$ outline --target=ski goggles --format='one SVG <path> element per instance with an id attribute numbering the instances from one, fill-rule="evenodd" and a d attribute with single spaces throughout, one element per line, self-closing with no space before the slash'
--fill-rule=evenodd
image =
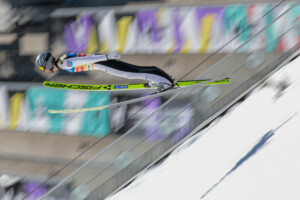
<path id="1" fill-rule="evenodd" d="M 49 66 L 48 61 L 51 55 L 52 54 L 48 53 L 42 65 L 40 66 L 39 67 L 40 70 L 44 72 L 46 68 L 47 63 Z"/>
<path id="2" fill-rule="evenodd" d="M 45 71 L 45 67 L 40 66 L 39 69 L 44 72 Z"/>

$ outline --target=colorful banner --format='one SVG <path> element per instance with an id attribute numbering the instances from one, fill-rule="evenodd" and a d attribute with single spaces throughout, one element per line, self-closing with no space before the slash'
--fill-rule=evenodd
<path id="1" fill-rule="evenodd" d="M 65 25 L 64 36 L 64 41 L 67 47 L 67 52 L 88 52 L 88 53 L 96 51 L 98 47 L 97 43 L 98 43 L 97 37 L 96 30 L 93 18 L 91 14 L 85 13 L 77 18 L 77 20 L 69 22 L 69 23 Z"/>
<path id="2" fill-rule="evenodd" d="M 90 112 L 85 112 L 84 114 L 83 121 L 80 123 L 82 124 L 80 133 L 79 134 L 83 135 L 96 136 L 103 136 L 110 132 L 110 125 L 109 112 L 108 108 L 103 110 Z M 89 92 L 87 100 L 83 107 L 95 107 L 101 106 L 108 105 L 110 101 L 110 93 Z"/>
<path id="3" fill-rule="evenodd" d="M 0 88 L 0 94 L 2 93 L 0 100 L 2 103 L 0 107 L 1 128 L 4 129 L 43 133 L 61 133 L 69 135 L 81 135 L 102 137 L 110 132 L 110 125 L 109 112 L 107 109 L 99 111 L 83 113 L 63 114 L 52 114 L 48 113 L 48 109 L 73 109 L 75 108 L 100 106 L 109 104 L 110 100 L 110 94 L 106 93 L 78 91 L 70 91 L 47 89 L 38 87 L 34 87 L 26 91 L 25 95 L 22 93 L 15 93 L 10 99 L 8 105 L 8 100 L 3 92 L 4 90 Z"/>
<path id="4" fill-rule="evenodd" d="M 28 102 L 29 110 L 29 131 L 40 132 L 54 133 L 58 133 L 63 130 L 63 126 L 65 122 L 65 119 L 62 114 L 54 115 L 51 114 L 46 111 L 50 108 L 59 109 L 64 109 L 64 101 L 66 92 L 62 90 L 54 90 L 42 88 L 30 88 L 26 93 L 26 97 Z"/>
<path id="5" fill-rule="evenodd" d="M 80 133 L 82 125 L 81 124 L 83 120 L 84 116 L 84 113 L 77 113 L 73 114 L 69 114 L 64 116 L 65 118 L 64 130 L 62 131 L 69 135 L 77 135 Z M 72 108 L 85 105 L 85 103 L 87 100 L 88 96 L 88 92 L 82 91 L 70 91 L 66 93 L 64 101 L 64 107 L 67 109 L 72 109 Z"/>
<path id="6" fill-rule="evenodd" d="M 10 99 L 10 123 L 8 127 L 7 128 L 8 130 L 12 130 L 16 129 L 19 119 L 20 110 L 21 108 L 24 97 L 24 94 L 22 93 L 15 93 Z"/>
<path id="7" fill-rule="evenodd" d="M 102 53 L 112 50 L 117 50 L 121 53 L 125 54 L 138 53 L 146 53 L 150 54 L 155 53 L 163 54 L 172 53 L 212 53 L 235 38 L 232 42 L 225 47 L 221 52 L 230 52 L 248 40 L 255 34 L 271 22 L 282 13 L 296 3 L 290 2 L 281 5 L 272 10 L 278 3 L 242 4 L 222 6 L 196 7 L 170 7 L 155 9 L 142 9 L 131 15 L 123 15 L 116 17 L 114 12 L 110 12 L 105 15 L 101 14 L 97 17 L 93 16 L 98 27 L 99 48 L 98 52 Z M 239 51 L 247 53 L 254 51 L 277 52 L 282 52 L 287 50 L 293 46 L 299 39 L 300 35 L 299 30 L 295 28 L 287 33 L 284 37 L 278 38 L 299 20 L 300 12 L 300 6 L 298 5 L 293 9 L 258 36 L 245 46 Z M 68 51 L 73 50 L 87 51 L 83 44 L 87 35 L 83 33 L 89 32 L 92 20 L 92 16 L 88 14 L 88 20 L 82 16 L 79 21 L 66 25 L 65 36 L 69 35 L 69 38 L 65 37 L 65 41 L 68 47 Z M 78 38 L 84 38 L 84 41 L 71 39 L 75 37 Z"/>
<path id="8" fill-rule="evenodd" d="M 145 134 L 148 140 L 157 140 L 162 139 L 166 136 L 164 136 L 159 128 L 161 121 L 163 118 L 160 112 L 157 112 L 148 119 L 147 120 L 145 124 L 144 122 Z M 161 102 L 161 98 L 155 98 L 153 99 L 149 99 L 142 102 L 141 103 L 142 106 L 145 107 L 143 111 L 144 115 L 148 115 L 158 108 L 162 103 Z"/>
<path id="9" fill-rule="evenodd" d="M 138 12 L 135 16 L 137 20 L 137 36 L 136 40 L 138 49 L 138 53 L 140 51 L 148 53 L 152 53 L 157 51 L 158 45 L 161 40 L 162 39 L 160 35 L 161 31 L 161 27 L 158 26 L 157 21 L 157 11 L 155 10 L 143 10 Z"/>
<path id="10" fill-rule="evenodd" d="M 113 50 L 113 51 L 117 50 L 118 46 L 118 39 L 116 29 L 115 19 L 115 15 L 113 11 L 110 12 L 103 16 L 104 15 L 97 16 L 97 17 L 99 20 L 98 26 L 97 26 L 99 42 L 100 46 L 99 53 L 105 53 L 109 50 Z"/>
<path id="11" fill-rule="evenodd" d="M 154 114 L 150 117 L 137 128 L 137 132 L 144 135 L 147 140 L 152 141 L 159 141 L 169 137 L 174 141 L 178 141 L 190 133 L 193 122 L 193 118 L 195 114 L 194 108 L 190 104 L 186 105 L 186 103 L 183 99 L 183 102 L 178 101 L 177 103 L 163 110 L 163 112 L 159 111 Z M 167 100 L 163 98 L 156 98 L 154 99 L 149 99 L 137 104 L 128 105 L 127 118 L 123 133 L 130 129 L 138 122 L 146 117 L 154 111 L 164 103 Z M 139 112 L 142 106 L 144 112 Z M 132 99 L 132 97 L 127 96 L 128 99 Z"/>

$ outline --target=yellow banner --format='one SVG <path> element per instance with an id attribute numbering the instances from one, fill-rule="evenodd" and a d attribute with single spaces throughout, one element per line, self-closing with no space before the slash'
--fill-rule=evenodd
<path id="1" fill-rule="evenodd" d="M 129 26 L 132 20 L 132 16 L 124 16 L 126 17 L 122 17 L 117 23 L 117 29 L 119 45 L 118 52 L 122 52 L 123 51 L 126 39 Z"/>
<path id="2" fill-rule="evenodd" d="M 14 130 L 17 126 L 19 118 L 20 111 L 21 105 L 23 101 L 24 97 L 24 94 L 22 93 L 15 93 L 10 99 L 10 123 L 7 129 L 10 130 Z"/>
<path id="3" fill-rule="evenodd" d="M 202 21 L 202 26 L 200 26 L 202 31 L 200 31 L 202 34 L 202 46 L 199 50 L 198 53 L 205 53 L 209 48 L 210 39 L 212 28 L 212 26 L 215 16 L 214 14 L 210 14 L 210 15 L 205 16 Z"/>

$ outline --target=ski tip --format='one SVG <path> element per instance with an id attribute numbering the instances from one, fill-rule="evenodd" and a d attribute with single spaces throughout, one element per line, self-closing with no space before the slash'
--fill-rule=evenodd
<path id="1" fill-rule="evenodd" d="M 229 78 L 224 78 L 225 82 L 226 83 L 230 83 L 231 79 Z"/>

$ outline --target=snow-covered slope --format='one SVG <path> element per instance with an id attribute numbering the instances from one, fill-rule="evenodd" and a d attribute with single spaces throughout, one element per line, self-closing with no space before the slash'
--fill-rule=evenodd
<path id="1" fill-rule="evenodd" d="M 178 148 L 161 164 L 150 169 L 140 176 L 131 185 L 107 199 L 131 199 L 152 199 L 181 199 L 191 200 L 208 199 L 214 200 L 223 199 L 237 200 L 254 199 L 280 199 L 291 200 L 300 199 L 300 89 L 300 56 L 270 77 L 264 85 L 256 89 L 243 102 L 236 105 L 224 116 L 215 120 L 213 124 L 190 139 Z"/>

